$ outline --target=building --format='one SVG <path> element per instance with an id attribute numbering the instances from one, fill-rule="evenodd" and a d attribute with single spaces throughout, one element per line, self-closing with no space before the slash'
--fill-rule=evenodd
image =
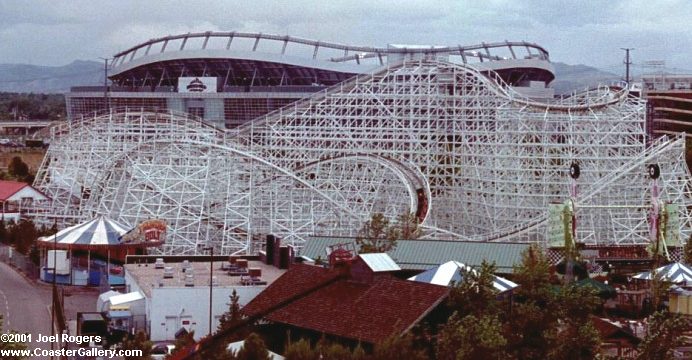
<path id="1" fill-rule="evenodd" d="M 396 247 L 387 253 L 403 270 L 419 272 L 433 268 L 449 261 L 457 261 L 478 269 L 483 261 L 494 264 L 498 274 L 512 274 L 514 265 L 519 265 L 522 260 L 522 254 L 530 245 L 525 243 L 507 243 L 471 242 L 443 240 L 419 239 L 417 240 L 398 240 Z M 327 263 L 329 255 L 334 248 L 342 247 L 352 249 L 357 249 L 354 238 L 315 237 L 308 240 L 301 252 L 301 257 L 307 261 L 314 261 L 319 259 Z"/>
<path id="2" fill-rule="evenodd" d="M 489 44 L 475 48 L 363 48 L 305 41 L 310 52 L 300 60 L 314 69 L 278 67 L 271 79 L 293 76 L 337 78 L 319 70 L 363 66 L 357 75 L 234 128 L 225 130 L 217 126 L 227 118 L 194 117 L 183 106 L 166 112 L 144 107 L 119 109 L 96 116 L 74 119 L 51 128 L 52 140 L 34 185 L 54 200 L 43 212 L 68 225 L 101 213 L 131 227 L 154 217 L 168 223 L 167 240 L 158 250 L 163 254 L 193 255 L 212 238 L 217 254 L 258 254 L 265 236 L 273 233 L 300 251 L 311 236 L 353 237 L 375 212 L 393 221 L 403 214 L 415 214 L 426 238 L 476 242 L 533 242 L 547 245 L 550 205 L 570 199 L 570 189 L 577 188 L 576 240 L 590 246 L 646 246 L 651 240 L 647 208 L 651 206 L 652 181 L 646 174 L 648 165 L 659 164 L 658 199 L 670 205 L 670 230 L 684 243 L 692 233 L 692 179 L 685 163 L 685 139 L 678 137 L 649 138 L 646 129 L 646 104 L 623 89 L 601 87 L 564 99 L 540 100 L 523 95 L 518 89 L 524 80 L 548 82 L 551 77 L 547 55 L 536 46 L 521 46 L 511 43 Z M 115 67 L 132 75 L 120 85 L 150 88 L 166 81 L 167 68 L 146 72 L 168 57 L 180 56 L 172 65 L 200 64 L 201 75 L 211 68 L 208 61 L 188 61 L 194 53 L 204 60 L 216 54 L 227 62 L 243 58 L 249 74 L 264 75 L 263 86 L 268 86 L 268 71 L 255 70 L 261 62 L 249 58 L 270 59 L 271 50 L 259 52 L 263 45 L 280 44 L 274 60 L 289 63 L 289 50 L 300 42 L 293 38 L 269 39 L 259 36 L 206 33 L 147 42 L 116 58 Z M 575 188 L 569 175 L 570 165 L 577 162 L 582 170 Z M 240 53 L 225 49 L 232 38 L 230 49 L 248 39 L 252 50 Z M 185 75 L 192 90 L 210 86 Z M 211 43 L 225 38 L 221 52 L 211 52 Z M 513 50 L 515 55 L 495 56 L 493 51 Z M 202 42 L 202 50 L 190 50 L 193 40 Z M 340 46 L 339 55 L 325 56 Z M 518 55 L 518 48 L 535 55 Z"/>
<path id="3" fill-rule="evenodd" d="M 233 128 L 360 74 L 365 74 L 400 61 L 428 55 L 464 63 L 475 63 L 478 69 L 486 72 L 493 71 L 507 84 L 531 97 L 551 98 L 554 92 L 546 86 L 554 79 L 553 69 L 548 59 L 548 52 L 536 44 L 521 42 L 507 42 L 466 46 L 423 46 L 391 45 L 387 47 L 355 46 L 295 37 L 258 33 L 220 32 L 205 32 L 170 36 L 150 40 L 114 55 L 111 64 L 109 78 L 113 84 L 107 88 L 95 86 L 75 87 L 66 95 L 68 118 L 73 120 L 81 116 L 93 116 L 94 112 L 106 110 L 111 107 L 164 111 L 170 110 L 192 114 L 219 128 Z"/>
<path id="4" fill-rule="evenodd" d="M 659 75 L 645 75 L 642 79 L 642 95 L 647 101 L 647 130 L 650 135 L 655 138 L 665 135 L 674 135 L 680 133 L 692 134 L 692 75 L 672 75 L 663 74 Z"/>
<path id="5" fill-rule="evenodd" d="M 125 264 L 125 279 L 127 292 L 139 292 L 145 297 L 146 329 L 152 341 L 172 341 L 180 330 L 195 331 L 195 339 L 198 340 L 208 334 L 209 324 L 209 296 L 210 262 L 184 262 L 179 259 L 176 263 L 170 261 L 159 266 L 153 263 Z M 224 261 L 214 263 L 212 310 L 212 331 L 216 330 L 221 315 L 229 310 L 230 297 L 234 289 L 239 297 L 239 304 L 243 307 L 286 271 L 254 260 L 248 260 L 246 268 L 259 273 L 260 283 L 247 282 L 245 277 L 238 274 L 231 277 L 228 263 Z"/>
<path id="6" fill-rule="evenodd" d="M 432 313 L 446 298 L 449 291 L 447 287 L 398 279 L 389 273 L 398 270 L 398 266 L 385 254 L 359 255 L 350 265 L 329 269 L 323 267 L 300 264 L 294 265 L 282 276 L 243 308 L 242 312 L 248 316 L 260 316 L 265 320 L 278 326 L 276 332 L 290 328 L 293 338 L 304 336 L 318 338 L 322 334 L 351 343 L 374 344 L 380 343 L 390 337 L 401 335 Z"/>
<path id="7" fill-rule="evenodd" d="M 50 199 L 44 194 L 27 183 L 21 182 L 0 180 L 0 195 L 1 217 L 3 221 L 12 221 L 17 222 L 25 215 L 27 211 L 31 209 L 39 202 L 46 202 Z"/>

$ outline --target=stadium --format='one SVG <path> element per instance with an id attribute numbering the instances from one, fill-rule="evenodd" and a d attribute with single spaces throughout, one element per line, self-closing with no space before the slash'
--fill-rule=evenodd
<path id="1" fill-rule="evenodd" d="M 651 139 L 646 136 L 645 103 L 628 95 L 626 89 L 602 87 L 554 101 L 548 84 L 555 77 L 546 51 L 536 44 L 507 42 L 472 46 L 390 46 L 383 48 L 344 45 L 267 34 L 201 33 L 154 39 L 115 55 L 111 72 L 112 88 L 75 88 L 67 97 L 70 121 L 51 127 L 51 143 L 34 185 L 53 199 L 50 208 L 37 209 L 37 216 L 49 222 L 73 223 L 103 214 L 131 227 L 152 217 L 167 220 L 169 237 L 160 251 L 166 254 L 194 254 L 209 238 L 222 254 L 256 254 L 266 234 L 274 234 L 299 248 L 312 236 L 354 236 L 373 213 L 382 213 L 392 220 L 405 213 L 416 214 L 427 238 L 480 241 L 549 243 L 550 204 L 574 200 L 577 241 L 596 246 L 644 245 L 652 242 L 649 225 L 650 208 L 670 204 L 668 236 L 672 245 L 685 241 L 691 233 L 690 173 L 684 162 L 684 139 L 680 137 Z M 573 163 L 579 163 L 582 176 L 572 185 L 568 171 Z M 660 178 L 652 181 L 647 175 L 648 164 L 660 167 Z M 245 40 L 248 50 L 237 49 Z"/>

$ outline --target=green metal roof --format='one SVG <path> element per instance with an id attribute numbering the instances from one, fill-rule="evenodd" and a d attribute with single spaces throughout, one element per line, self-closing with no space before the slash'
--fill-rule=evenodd
<path id="1" fill-rule="evenodd" d="M 503 243 L 469 242 L 442 240 L 398 240 L 396 248 L 387 254 L 404 270 L 424 270 L 429 269 L 449 261 L 457 261 L 473 267 L 478 267 L 484 259 L 490 263 L 494 262 L 498 273 L 512 274 L 513 266 L 521 262 L 521 254 L 530 244 L 518 243 Z M 352 243 L 357 250 L 354 238 L 324 237 L 314 237 L 307 241 L 300 255 L 314 260 L 318 258 L 327 260 L 326 248 L 339 243 Z"/>

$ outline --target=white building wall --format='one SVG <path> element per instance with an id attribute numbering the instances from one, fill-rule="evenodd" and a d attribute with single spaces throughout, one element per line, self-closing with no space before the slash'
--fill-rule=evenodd
<path id="1" fill-rule="evenodd" d="M 147 300 L 147 316 L 150 327 L 150 336 L 152 341 L 159 341 L 174 340 L 173 334 L 183 326 L 189 331 L 195 331 L 194 337 L 197 341 L 208 334 L 209 304 L 209 287 L 172 287 L 152 288 L 151 301 Z M 220 316 L 229 309 L 230 297 L 234 287 L 213 287 L 213 317 L 212 332 L 216 330 Z M 265 286 L 239 286 L 235 288 L 239 298 L 239 303 L 242 307 L 249 302 L 267 287 Z M 183 321 L 189 321 L 188 325 L 183 325 Z"/>
<path id="2" fill-rule="evenodd" d="M 6 200 L 11 201 L 15 201 L 19 202 L 24 198 L 29 198 L 35 201 L 42 200 L 47 200 L 48 198 L 37 190 L 30 186 L 26 186 L 11 196 Z"/>

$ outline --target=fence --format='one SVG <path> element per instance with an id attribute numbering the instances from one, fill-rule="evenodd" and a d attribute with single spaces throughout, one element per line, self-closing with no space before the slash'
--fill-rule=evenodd
<path id="1" fill-rule="evenodd" d="M 40 268 L 35 264 L 31 261 L 29 257 L 18 252 L 10 246 L 4 245 L 0 245 L 0 261 L 6 263 L 22 272 L 28 277 L 33 280 L 38 279 L 40 274 Z"/>

